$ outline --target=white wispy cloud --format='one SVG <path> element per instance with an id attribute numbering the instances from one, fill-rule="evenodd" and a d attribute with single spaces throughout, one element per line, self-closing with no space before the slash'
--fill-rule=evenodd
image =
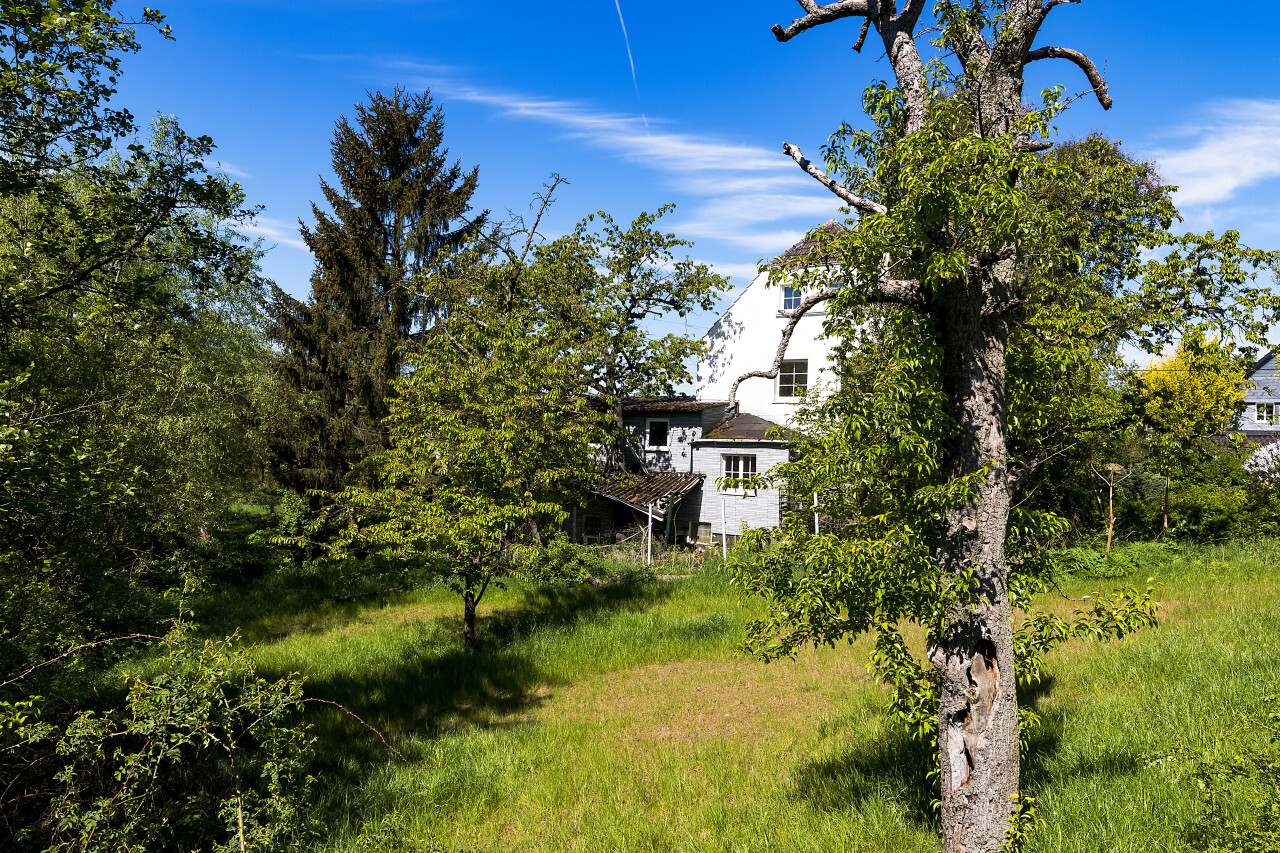
<path id="1" fill-rule="evenodd" d="M 258 216 L 251 223 L 239 225 L 238 230 L 250 235 L 261 237 L 267 242 L 285 246 L 305 252 L 310 251 L 300 237 L 297 224 L 267 217 Z"/>
<path id="2" fill-rule="evenodd" d="M 756 264 L 752 263 L 720 262 L 703 260 L 696 262 L 707 264 L 715 273 L 732 278 L 744 283 L 753 279 L 758 272 Z"/>
<path id="3" fill-rule="evenodd" d="M 761 256 L 777 253 L 801 238 L 806 229 L 836 215 L 840 202 L 803 174 L 780 152 L 754 145 L 730 141 L 707 134 L 673 131 L 665 121 L 635 114 L 599 110 L 581 102 L 521 95 L 479 87 L 459 80 L 456 75 L 433 73 L 436 69 L 401 62 L 399 68 L 421 72 L 423 85 L 446 97 L 490 107 L 503 116 L 542 123 L 559 129 L 564 135 L 659 174 L 668 186 L 686 196 L 678 221 L 679 233 L 695 238 L 719 240 Z"/>
<path id="4" fill-rule="evenodd" d="M 231 176 L 246 179 L 253 177 L 249 173 L 238 167 L 230 163 L 212 158 L 207 158 L 202 161 L 205 167 L 211 171 L 221 172 Z"/>
<path id="5" fill-rule="evenodd" d="M 1170 144 L 1147 153 L 1158 162 L 1166 182 L 1179 186 L 1177 200 L 1180 205 L 1214 204 L 1229 200 L 1242 190 L 1280 176 L 1280 100 L 1262 99 L 1235 99 L 1213 106 L 1197 126 L 1181 130 L 1173 136 L 1188 143 L 1181 146 Z"/>

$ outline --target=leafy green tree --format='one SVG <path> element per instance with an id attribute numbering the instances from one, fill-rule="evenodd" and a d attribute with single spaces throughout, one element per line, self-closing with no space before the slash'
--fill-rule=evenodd
<path id="1" fill-rule="evenodd" d="M 824 151 L 825 172 L 790 144 L 785 152 L 860 215 L 854 227 L 822 244 L 818 259 L 843 271 L 844 287 L 829 287 L 829 273 L 810 273 L 816 292 L 803 308 L 828 299 L 828 328 L 852 331 L 873 305 L 884 306 L 890 330 L 883 341 L 890 370 L 866 378 L 872 389 L 836 417 L 831 429 L 847 446 L 828 446 L 835 462 L 817 465 L 792 493 L 820 493 L 840 524 L 815 536 L 793 523 L 765 550 L 765 532 L 749 539 L 759 561 L 744 580 L 773 599 L 773 609 L 755 632 L 766 653 L 784 653 L 803 641 L 830 642 L 848 633 L 877 632 L 875 662 L 897 684 L 900 710 L 917 721 L 932 716 L 938 744 L 941 820 L 945 851 L 996 851 L 1004 844 L 1019 807 L 1019 717 L 1016 684 L 1036 674 L 1032 652 L 1053 638 L 1112 625 L 1126 631 L 1153 618 L 1150 600 L 1136 593 L 1067 625 L 1050 618 L 1014 629 L 1013 610 L 1026 603 L 1038 572 L 1031 543 L 1062 525 L 1015 511 L 1014 495 L 1042 463 L 1033 441 L 1020 444 L 1036 408 L 1019 402 L 1009 369 L 1027 336 L 1046 349 L 1033 363 L 1080 363 L 1126 339 L 1155 347 L 1173 331 L 1209 320 L 1259 340 L 1276 313 L 1275 297 L 1253 281 L 1257 269 L 1275 266 L 1276 256 L 1242 249 L 1235 234 L 1175 237 L 1167 231 L 1174 212 L 1164 193 L 1139 191 L 1155 184 L 1145 166 L 1117 157 L 1091 157 L 1088 168 L 1049 154 L 1051 120 L 1066 106 L 1059 88 L 1044 92 L 1043 107 L 1028 109 L 1023 100 L 1023 69 L 1033 61 L 1065 57 L 1083 70 L 1102 107 L 1112 102 L 1095 64 L 1075 50 L 1032 46 L 1045 20 L 1061 2 L 937 2 L 929 25 L 923 1 L 802 3 L 804 16 L 773 31 L 783 42 L 812 28 L 850 17 L 864 20 L 858 47 L 873 29 L 882 41 L 896 80 L 868 88 L 864 101 L 871 129 L 840 128 Z M 915 660 L 895 626 L 903 620 L 923 624 L 927 633 L 926 665 Z M 914 37 L 928 25 L 936 32 L 937 58 L 925 62 Z M 1062 199 L 1088 198 L 1103 215 L 1087 224 Z M 1171 246 L 1162 258 L 1143 260 L 1143 249 Z M 898 401 L 884 414 L 868 403 Z"/>
<path id="2" fill-rule="evenodd" d="M 478 167 L 465 172 L 443 146 L 444 116 L 428 92 L 411 96 L 398 89 L 389 95 L 372 94 L 368 104 L 357 105 L 355 124 L 340 118 L 331 144 L 337 187 L 322 180 L 321 191 L 332 214 L 313 204 L 314 230 L 304 225 L 301 233 L 316 260 L 310 299 L 302 303 L 276 287 L 269 308 L 272 338 L 280 349 L 273 365 L 283 390 L 300 412 L 296 420 L 280 422 L 273 430 L 274 476 L 298 493 L 310 488 L 335 492 L 347 485 L 366 457 L 387 447 L 386 419 L 395 381 L 401 376 L 406 350 L 435 310 L 412 285 L 416 275 L 482 225 L 484 216 L 468 221 L 469 201 L 477 185 Z"/>
<path id="3" fill-rule="evenodd" d="M 654 226 L 673 206 L 666 204 L 655 213 L 642 212 L 625 229 L 604 211 L 580 221 L 571 235 L 543 247 L 539 254 L 544 264 L 552 258 L 575 287 L 563 290 L 557 298 L 560 320 L 577 328 L 571 346 L 580 355 L 583 386 L 607 404 L 612 416 L 612 440 L 608 443 L 607 468 L 625 471 L 629 463 L 643 466 L 643 456 L 628 452 L 628 440 L 623 421 L 623 401 L 626 397 L 672 394 L 675 388 L 691 381 L 686 362 L 703 350 L 700 340 L 673 332 L 656 336 L 646 324 L 648 320 L 665 317 L 684 317 L 696 310 L 711 310 L 728 285 L 727 279 L 713 273 L 707 265 L 676 257 L 676 250 L 692 244 Z"/>
<path id="4" fill-rule="evenodd" d="M 234 224 L 250 215 L 238 186 L 203 171 L 210 144 L 186 136 L 171 120 L 162 119 L 149 143 L 43 179 L 49 187 L 0 199 L 0 310 L 9 320 L 0 331 L 3 397 L 0 401 L 0 484 L 1 528 L 0 670 L 35 660 L 104 631 L 151 623 L 162 591 L 186 583 L 193 566 L 181 555 L 261 469 L 252 414 L 264 401 L 256 250 L 235 234 Z"/>
<path id="5" fill-rule="evenodd" d="M 1244 380 L 1244 369 L 1229 347 L 1216 340 L 1205 340 L 1203 333 L 1194 332 L 1179 341 L 1176 351 L 1166 358 L 1156 361 L 1138 374 L 1134 391 L 1145 421 L 1151 430 L 1150 446 L 1155 466 L 1165 477 L 1161 534 L 1169 532 L 1169 502 L 1174 468 L 1186 453 L 1194 451 L 1199 439 L 1221 434 L 1231 428 L 1242 407 Z"/>
<path id="6" fill-rule="evenodd" d="M 544 544 L 546 528 L 564 521 L 566 500 L 580 494 L 595 475 L 594 449 L 605 437 L 602 418 L 580 387 L 585 358 L 574 348 L 576 325 L 556 311 L 565 290 L 576 287 L 553 248 L 503 263 L 490 263 L 490 254 L 481 247 L 461 266 L 469 271 L 462 277 L 454 270 L 422 282 L 423 296 L 450 307 L 408 362 L 409 368 L 391 405 L 389 450 L 375 458 L 378 488 L 349 487 L 340 497 L 344 510 L 355 517 L 336 545 L 338 553 L 367 550 L 410 571 L 447 579 L 463 597 L 463 642 L 474 648 L 476 609 L 489 587 Z"/>

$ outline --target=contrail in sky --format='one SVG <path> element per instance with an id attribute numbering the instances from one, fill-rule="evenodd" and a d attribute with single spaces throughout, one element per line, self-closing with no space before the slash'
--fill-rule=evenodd
<path id="1" fill-rule="evenodd" d="M 615 0 L 615 7 L 617 9 L 627 51 L 633 82 L 638 100 L 640 97 L 638 82 L 632 52 L 630 47 L 629 40 L 620 4 L 620 0 Z M 647 132 L 648 130 L 647 119 L 642 110 L 641 115 Z"/>
<path id="2" fill-rule="evenodd" d="M 615 5 L 617 9 L 623 34 L 633 79 L 633 84 L 636 90 L 637 96 L 639 96 L 638 84 L 634 62 L 625 23 L 620 5 L 620 0 L 615 0 Z"/>

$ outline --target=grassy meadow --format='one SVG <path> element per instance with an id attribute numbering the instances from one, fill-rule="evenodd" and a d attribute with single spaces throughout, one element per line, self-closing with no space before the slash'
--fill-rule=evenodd
<path id="1" fill-rule="evenodd" d="M 923 776 L 933 757 L 885 723 L 885 689 L 866 674 L 867 642 L 806 651 L 795 660 L 762 664 L 736 650 L 759 603 L 743 599 L 714 560 L 704 565 L 684 561 L 666 580 L 598 587 L 508 588 L 491 591 L 481 607 L 478 653 L 461 648 L 459 600 L 447 588 L 434 588 L 335 605 L 314 580 L 277 574 L 244 593 L 206 603 L 202 619 L 219 629 L 238 626 L 265 674 L 304 673 L 309 697 L 340 703 L 385 735 L 391 748 L 354 718 L 320 703 L 307 706 L 319 740 L 317 811 L 330 832 L 329 850 L 486 851 L 924 851 L 938 848 L 932 789 Z M 1126 578 L 1069 581 L 1042 604 L 1068 614 L 1082 596 L 1158 576 L 1163 624 L 1117 644 L 1065 644 L 1050 657 L 1049 676 L 1031 697 L 1042 718 L 1024 768 L 1024 787 L 1040 804 L 1041 825 L 1028 841 L 1030 851 L 1135 851 L 1187 849 L 1202 808 L 1188 752 L 1211 753 L 1258 737 L 1244 719 L 1280 688 L 1280 544 L 1259 542 L 1180 550 Z"/>

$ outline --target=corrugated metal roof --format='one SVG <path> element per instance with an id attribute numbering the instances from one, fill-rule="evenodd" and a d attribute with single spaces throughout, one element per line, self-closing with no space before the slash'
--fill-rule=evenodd
<path id="1" fill-rule="evenodd" d="M 733 440 L 780 441 L 786 440 L 780 438 L 776 439 L 770 438 L 766 434 L 769 429 L 779 427 L 780 425 L 752 414 L 743 413 L 734 416 L 704 435 L 700 441 Z"/>
<path id="2" fill-rule="evenodd" d="M 623 503 L 642 512 L 651 504 L 655 504 L 654 511 L 664 517 L 670 503 L 682 497 L 697 488 L 703 481 L 705 475 L 692 473 L 665 472 L 651 475 L 615 475 L 596 484 L 591 491 L 603 497 Z"/>

